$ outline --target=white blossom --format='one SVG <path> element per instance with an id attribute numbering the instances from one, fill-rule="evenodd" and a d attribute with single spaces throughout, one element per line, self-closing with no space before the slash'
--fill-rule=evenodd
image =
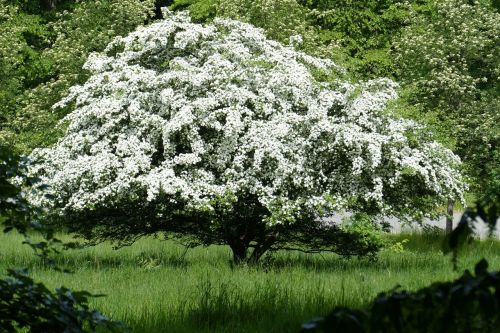
<path id="1" fill-rule="evenodd" d="M 406 134 L 419 128 L 411 121 L 391 119 L 384 111 L 386 103 L 396 97 L 396 84 L 387 78 L 356 84 L 343 81 L 332 83 L 316 81 L 311 71 L 330 71 L 336 66 L 329 61 L 313 57 L 265 38 L 263 31 L 248 24 L 226 19 L 216 19 L 209 26 L 191 23 L 187 15 L 165 12 L 166 19 L 138 29 L 127 36 L 116 38 L 103 53 L 92 55 L 84 66 L 94 73 L 85 84 L 73 88 L 55 107 L 71 106 L 73 110 L 63 121 L 68 124 L 66 133 L 53 148 L 34 150 L 32 172 L 44 179 L 55 199 L 47 203 L 66 212 L 118 204 L 129 195 L 145 193 L 142 200 L 153 201 L 162 194 L 174 200 L 181 198 L 189 203 L 189 209 L 210 210 L 212 199 L 231 193 L 237 196 L 242 193 L 253 193 L 270 213 L 268 223 L 292 222 L 300 209 L 322 212 L 343 209 L 352 198 L 360 198 L 386 211 L 392 207 L 386 196 L 399 188 L 423 187 L 438 200 L 450 197 L 462 197 L 463 184 L 456 167 L 459 161 L 450 151 L 433 142 L 410 144 Z"/>

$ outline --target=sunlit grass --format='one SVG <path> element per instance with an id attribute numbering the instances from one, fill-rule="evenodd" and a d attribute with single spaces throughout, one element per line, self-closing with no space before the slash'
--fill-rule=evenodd
<path id="1" fill-rule="evenodd" d="M 151 238 L 142 239 L 132 246 L 114 251 L 109 243 L 81 250 L 66 251 L 56 258 L 59 264 L 74 271 L 74 274 L 57 272 L 43 265 L 42 261 L 34 255 L 29 247 L 22 245 L 22 237 L 16 234 L 0 235 L 0 272 L 5 273 L 6 267 L 28 267 L 33 277 L 53 288 L 63 285 L 76 290 L 85 290 L 108 296 L 93 299 L 91 305 L 114 319 L 120 320 L 137 332 L 289 332 L 298 331 L 302 322 L 327 312 L 334 306 L 364 306 L 378 293 L 399 286 L 408 289 L 417 289 L 437 280 L 455 279 L 460 273 L 454 271 L 449 256 L 444 256 L 440 251 L 442 241 L 439 235 L 420 234 L 389 236 L 394 242 L 408 239 L 402 253 L 389 249 L 381 252 L 377 261 L 355 258 L 347 260 L 331 254 L 314 255 L 286 252 L 274 253 L 266 257 L 258 267 L 234 267 L 230 262 L 231 255 L 227 247 L 216 246 L 195 248 L 186 252 L 184 247 L 171 241 L 162 241 Z M 471 243 L 462 253 L 459 260 L 460 269 L 472 269 L 475 262 L 484 257 L 488 259 L 492 269 L 500 269 L 500 242 L 492 240 Z"/>

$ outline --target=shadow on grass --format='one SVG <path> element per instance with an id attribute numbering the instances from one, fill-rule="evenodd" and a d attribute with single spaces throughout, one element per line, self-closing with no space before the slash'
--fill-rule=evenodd
<path id="1" fill-rule="evenodd" d="M 387 269 L 400 270 L 420 269 L 431 270 L 440 270 L 447 264 L 451 265 L 450 257 L 445 255 L 442 250 L 445 239 L 445 233 L 434 231 L 422 233 L 407 233 L 387 235 L 388 245 L 373 259 L 362 257 L 342 257 L 331 253 L 317 254 L 305 254 L 298 252 L 284 252 L 280 251 L 268 253 L 259 264 L 260 268 L 269 271 L 302 268 L 306 270 L 318 272 L 348 272 L 356 270 L 383 270 Z M 471 239 L 462 259 L 475 261 L 493 254 L 500 252 L 500 241 L 495 239 L 483 240 Z"/>
<path id="2" fill-rule="evenodd" d="M 325 299 L 323 291 L 319 289 L 306 297 L 297 297 L 291 289 L 276 285 L 275 281 L 261 282 L 257 288 L 251 292 L 245 292 L 237 286 L 222 282 L 213 283 L 209 279 L 200 281 L 197 287 L 196 296 L 182 307 L 175 310 L 175 316 L 169 316 L 167 312 L 159 312 L 127 322 L 127 324 L 133 328 L 133 332 L 268 332 L 299 332 L 301 323 L 318 314 L 325 313 L 332 308 L 331 299 Z"/>
<path id="3" fill-rule="evenodd" d="M 73 253 L 66 253 L 63 255 L 55 256 L 53 260 L 56 265 L 71 270 L 86 268 L 95 270 L 104 269 L 130 267 L 134 267 L 147 270 L 159 267 L 167 267 L 183 269 L 188 269 L 189 263 L 183 255 L 171 254 L 163 254 L 142 252 L 132 255 L 123 256 L 119 254 L 110 256 L 106 256 L 85 252 L 78 253 L 79 250 L 73 250 Z"/>
<path id="4" fill-rule="evenodd" d="M 390 269 L 404 270 L 407 269 L 438 269 L 442 268 L 443 262 L 443 257 L 438 257 L 431 255 L 425 257 L 408 254 L 398 254 L 384 255 L 376 260 L 371 260 L 364 258 L 348 258 L 336 257 L 323 258 L 318 255 L 309 257 L 305 256 L 301 257 L 271 256 L 264 258 L 263 262 L 256 267 L 266 271 L 277 271 L 301 269 L 321 273 L 333 273 L 350 272 L 359 270 L 366 271 L 376 271 Z"/>

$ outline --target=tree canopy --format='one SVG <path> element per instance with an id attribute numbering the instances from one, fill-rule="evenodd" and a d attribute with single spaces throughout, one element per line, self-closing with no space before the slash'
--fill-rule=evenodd
<path id="1" fill-rule="evenodd" d="M 70 112 L 64 119 L 68 126 L 65 134 L 53 148 L 34 150 L 32 172 L 47 182 L 55 200 L 46 203 L 66 217 L 77 214 L 89 221 L 71 225 L 91 238 L 104 229 L 111 216 L 127 216 L 111 233 L 102 232 L 109 237 L 129 237 L 150 232 L 176 230 L 190 224 L 212 228 L 223 221 L 222 242 L 228 244 L 239 239 L 245 248 L 270 237 L 268 232 L 306 221 L 314 225 L 321 216 L 343 209 L 378 214 L 419 217 L 435 213 L 435 207 L 448 197 L 462 198 L 463 185 L 457 166 L 459 161 L 450 151 L 421 135 L 419 125 L 412 121 L 391 118 L 384 110 L 386 103 L 396 97 L 396 84 L 389 79 L 377 79 L 354 85 L 335 76 L 342 69 L 330 61 L 310 56 L 295 50 L 293 44 L 301 41 L 291 37 L 290 47 L 267 39 L 261 29 L 230 19 L 215 19 L 212 24 L 203 25 L 192 23 L 186 13 L 173 14 L 167 11 L 164 20 L 139 28 L 128 36 L 115 38 L 102 53 L 92 53 L 84 67 L 92 73 L 87 83 L 71 88 L 69 95 L 56 104 L 55 108 L 68 108 Z M 242 235 L 244 228 L 255 230 L 246 238 Z M 149 216 L 149 223 L 140 218 L 131 222 L 137 216 Z"/>

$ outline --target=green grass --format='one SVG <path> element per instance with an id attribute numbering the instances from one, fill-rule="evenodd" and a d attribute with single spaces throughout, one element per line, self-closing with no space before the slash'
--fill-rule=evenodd
<path id="1" fill-rule="evenodd" d="M 389 236 L 395 241 L 409 239 L 401 253 L 390 250 L 382 250 L 377 261 L 340 258 L 334 255 L 309 255 L 285 252 L 272 254 L 264 259 L 260 267 L 233 267 L 230 263 L 230 253 L 227 247 L 196 248 L 185 252 L 183 247 L 171 241 L 162 241 L 150 238 L 141 240 L 132 246 L 115 251 L 108 243 L 82 250 L 67 251 L 56 259 L 67 268 L 74 270 L 74 274 L 61 273 L 45 267 L 26 245 L 21 245 L 22 237 L 15 234 L 0 235 L 0 274 L 4 274 L 7 267 L 28 267 L 36 281 L 42 281 L 52 289 L 62 285 L 77 290 L 87 290 L 107 297 L 93 299 L 91 305 L 114 319 L 120 320 L 137 332 L 297 332 L 303 322 L 327 312 L 337 305 L 356 307 L 365 305 L 379 292 L 389 290 L 398 284 L 407 289 L 417 289 L 437 280 L 452 280 L 461 273 L 454 272 L 449 256 L 444 256 L 440 251 L 441 239 L 436 235 L 407 235 Z M 459 259 L 460 270 L 473 268 L 474 263 L 484 257 L 489 259 L 491 269 L 500 269 L 500 242 L 491 240 L 475 242 L 463 251 Z"/>

